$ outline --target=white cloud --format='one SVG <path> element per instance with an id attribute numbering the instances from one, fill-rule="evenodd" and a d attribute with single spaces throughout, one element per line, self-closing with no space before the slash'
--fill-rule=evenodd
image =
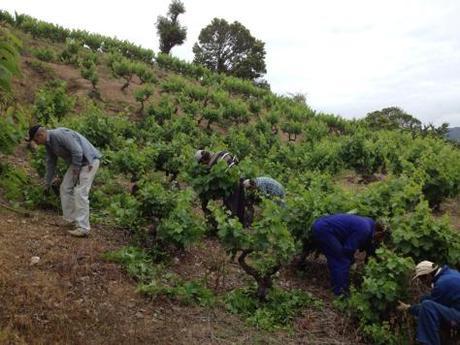
<path id="1" fill-rule="evenodd" d="M 229 21 L 237 20 L 246 25 L 253 35 L 266 43 L 268 78 L 274 91 L 279 93 L 294 92 L 306 92 L 309 103 L 316 109 L 339 114 L 346 117 L 360 117 L 371 111 L 388 106 L 399 106 L 424 121 L 439 124 L 445 121 L 460 127 L 460 22 L 457 17 L 460 12 L 460 2 L 453 0 L 373 0 L 318 0 L 250 1 L 184 0 L 187 12 L 179 18 L 188 29 L 188 38 L 184 46 L 173 48 L 173 54 L 187 60 L 193 59 L 192 47 L 202 29 L 215 17 L 225 18 Z M 165 15 L 170 0 L 144 1 L 139 0 L 103 2 L 95 1 L 3 0 L 1 7 L 8 10 L 22 12 L 69 27 L 80 28 L 133 41 L 144 46 L 157 50 L 158 42 L 155 31 L 154 23 L 158 15 Z"/>

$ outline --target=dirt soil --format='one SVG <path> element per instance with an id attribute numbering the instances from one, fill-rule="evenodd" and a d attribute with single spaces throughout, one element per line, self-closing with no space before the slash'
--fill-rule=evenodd
<path id="1" fill-rule="evenodd" d="M 184 305 L 163 299 L 151 300 L 136 293 L 136 284 L 118 266 L 103 259 L 102 254 L 107 251 L 116 249 L 128 243 L 121 232 L 98 226 L 94 226 L 91 236 L 85 239 L 73 238 L 67 235 L 65 230 L 56 225 L 57 217 L 52 214 L 41 213 L 26 217 L 0 209 L 0 344 L 172 344 L 358 344 L 356 336 L 346 323 L 326 302 L 322 310 L 307 310 L 295 323 L 293 332 L 282 331 L 271 333 L 260 331 L 247 325 L 236 316 L 225 311 L 223 307 L 206 308 Z M 183 274 L 196 275 L 197 266 L 203 266 L 200 271 L 213 270 L 214 258 L 221 250 L 210 240 L 177 260 L 173 266 L 180 267 Z M 329 296 L 321 285 L 288 271 L 282 273 L 294 286 L 307 288 L 320 297 Z M 237 283 L 230 277 L 225 284 L 224 291 Z M 32 256 L 38 256 L 41 260 L 36 264 L 31 263 Z M 214 248 L 210 254 L 205 248 Z"/>

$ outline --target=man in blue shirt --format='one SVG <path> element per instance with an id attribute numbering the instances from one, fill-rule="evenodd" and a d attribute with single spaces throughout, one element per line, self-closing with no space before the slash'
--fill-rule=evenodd
<path id="1" fill-rule="evenodd" d="M 429 345 L 441 345 L 439 332 L 441 326 L 456 327 L 460 325 L 460 272 L 447 266 L 440 268 L 435 264 L 429 261 L 422 261 L 416 267 L 416 273 L 413 279 L 419 279 L 424 285 L 432 287 L 431 293 L 421 298 L 420 303 L 411 306 L 400 301 L 398 309 L 402 311 L 408 310 L 413 315 L 417 318 L 417 324 L 416 339 L 419 343 Z"/>
<path id="2" fill-rule="evenodd" d="M 335 214 L 322 217 L 315 221 L 312 227 L 313 238 L 320 251 L 326 256 L 332 283 L 333 291 L 336 295 L 347 294 L 349 286 L 349 270 L 354 261 L 354 255 L 357 250 L 366 251 L 367 256 L 374 255 L 377 242 L 382 241 L 385 233 L 383 225 L 369 218 L 350 214 Z"/>
<path id="3" fill-rule="evenodd" d="M 80 134 L 72 130 L 65 128 L 60 128 L 49 130 L 39 124 L 30 128 L 29 133 L 29 140 L 33 140 L 38 145 L 44 145 L 46 149 L 46 160 L 47 164 L 46 175 L 46 187 L 50 187 L 55 177 L 57 160 L 59 156 L 67 163 L 69 167 L 64 177 L 60 187 L 60 194 L 64 220 L 69 227 L 74 227 L 74 229 L 68 231 L 72 236 L 81 237 L 87 236 L 90 230 L 89 217 L 89 192 L 96 173 L 98 169 L 101 153 L 84 137 Z"/>

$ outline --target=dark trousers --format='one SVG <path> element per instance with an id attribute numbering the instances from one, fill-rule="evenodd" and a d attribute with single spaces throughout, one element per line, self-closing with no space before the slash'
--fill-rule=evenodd
<path id="1" fill-rule="evenodd" d="M 442 325 L 446 325 L 451 327 L 460 324 L 460 310 L 448 307 L 430 300 L 425 300 L 413 308 L 412 313 L 418 318 L 417 323 L 416 340 L 422 344 L 431 345 L 441 345 L 439 332 Z"/>
<path id="2" fill-rule="evenodd" d="M 315 223 L 313 226 L 313 236 L 316 244 L 320 250 L 326 257 L 331 279 L 332 286 L 334 294 L 339 295 L 348 293 L 349 283 L 349 275 L 350 267 L 352 264 L 353 258 L 344 254 L 343 245 L 338 241 L 336 237 L 329 233 L 325 227 L 320 223 Z"/>

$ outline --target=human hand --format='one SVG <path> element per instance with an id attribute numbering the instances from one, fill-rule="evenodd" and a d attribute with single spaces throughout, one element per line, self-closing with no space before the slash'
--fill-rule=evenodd
<path id="1" fill-rule="evenodd" d="M 408 310 L 411 306 L 410 305 L 405 303 L 401 301 L 398 301 L 399 303 L 398 307 L 397 305 L 397 310 L 400 311 L 404 312 Z"/>

